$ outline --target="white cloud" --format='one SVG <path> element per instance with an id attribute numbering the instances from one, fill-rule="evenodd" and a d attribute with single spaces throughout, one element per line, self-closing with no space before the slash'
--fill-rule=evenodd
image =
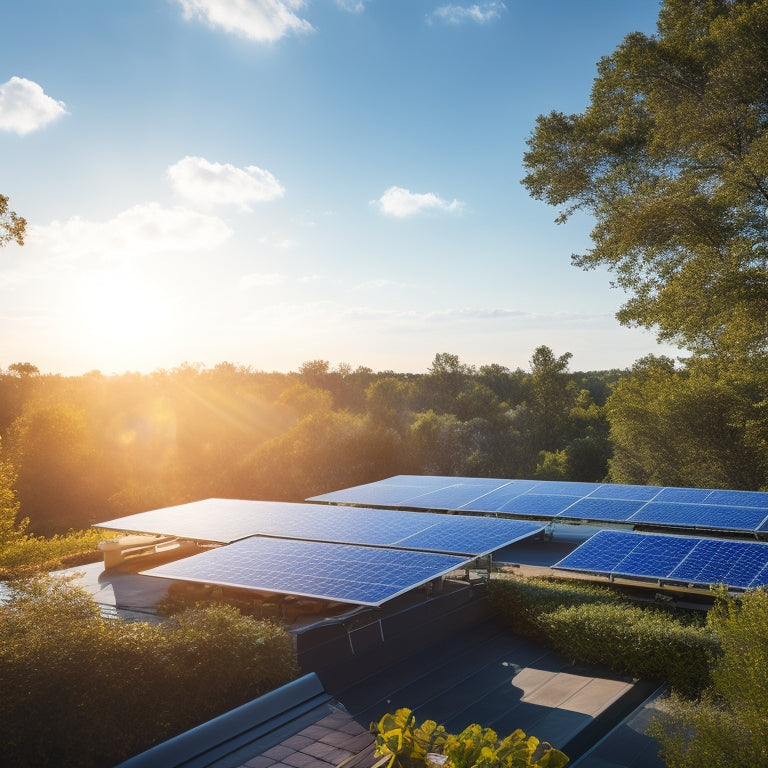
<path id="1" fill-rule="evenodd" d="M 305 6 L 304 0 L 175 0 L 182 6 L 185 19 L 197 18 L 204 21 L 212 28 L 218 28 L 247 39 L 259 42 L 271 42 L 279 39 L 291 32 L 307 32 L 314 31 L 312 25 L 294 13 Z"/>
<path id="2" fill-rule="evenodd" d="M 455 213 L 461 212 L 463 203 L 455 199 L 449 202 L 432 193 L 413 193 L 406 189 L 392 185 L 377 201 L 371 201 L 377 205 L 382 213 L 399 218 L 403 218 L 427 211 L 434 210 Z"/>
<path id="3" fill-rule="evenodd" d="M 234 204 L 247 211 L 250 203 L 269 201 L 283 196 L 285 190 L 272 173 L 255 166 L 238 168 L 230 164 L 214 163 L 199 157 L 187 156 L 168 168 L 167 175 L 177 193 L 191 202 L 205 206 L 220 204 Z"/>
<path id="4" fill-rule="evenodd" d="M 101 222 L 86 221 L 76 216 L 63 222 L 55 221 L 48 225 L 31 227 L 27 242 L 30 246 L 46 248 L 50 252 L 72 260 L 92 256 L 110 259 L 131 256 L 145 256 L 171 251 L 189 251 L 215 248 L 229 238 L 232 232 L 221 219 L 181 207 L 165 208 L 155 203 L 139 204 L 126 210 L 109 220 Z"/>
<path id="5" fill-rule="evenodd" d="M 0 86 L 0 130 L 12 132 L 23 135 L 41 128 L 51 122 L 66 114 L 66 105 L 62 101 L 57 101 L 45 94 L 42 87 L 36 83 L 27 79 L 14 76 Z"/>
<path id="6" fill-rule="evenodd" d="M 285 283 L 286 277 L 279 273 L 252 273 L 241 277 L 239 281 L 239 287 L 243 290 L 254 288 L 270 287 Z"/>
<path id="7" fill-rule="evenodd" d="M 455 4 L 447 4 L 436 9 L 431 15 L 437 19 L 454 24 L 459 24 L 466 21 L 472 21 L 478 23 L 486 23 L 499 17 L 501 12 L 506 9 L 505 3 L 498 0 L 488 0 L 487 2 L 477 3 L 467 6 Z"/>

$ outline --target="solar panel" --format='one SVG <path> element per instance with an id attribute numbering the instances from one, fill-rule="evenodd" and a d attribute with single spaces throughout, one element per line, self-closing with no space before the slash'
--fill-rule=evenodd
<path id="1" fill-rule="evenodd" d="M 461 556 L 305 541 L 250 537 L 229 545 L 143 571 L 144 575 L 182 581 L 188 581 L 366 605 L 375 606 L 461 567 L 470 561 Z"/>
<path id="2" fill-rule="evenodd" d="M 625 523 L 666 528 L 701 528 L 713 530 L 768 532 L 768 493 L 758 492 L 572 482 L 463 478 L 409 475 L 397 476 L 373 483 L 315 497 L 310 501 L 361 503 L 382 507 L 397 506 L 410 508 L 502 513 L 523 517 L 577 520 L 589 523 Z"/>
<path id="3" fill-rule="evenodd" d="M 663 503 L 651 502 L 645 505 L 627 520 L 632 523 L 656 524 L 670 526 L 694 528 L 704 528 L 727 531 L 756 531 L 766 517 L 766 510 L 746 507 L 719 506 L 699 503 Z"/>
<path id="4" fill-rule="evenodd" d="M 577 500 L 577 501 L 560 513 L 560 517 L 593 522 L 599 521 L 614 522 L 625 522 L 643 506 L 643 501 L 620 499 L 594 498 L 590 497 Z"/>
<path id="5" fill-rule="evenodd" d="M 721 584 L 744 589 L 768 584 L 768 544 L 764 543 L 617 531 L 600 531 L 552 567 L 556 569 L 605 574 L 617 577 L 638 577 L 687 584 L 710 585 Z"/>
<path id="6" fill-rule="evenodd" d="M 126 531 L 172 535 L 198 540 L 225 543 L 255 535 L 329 542 L 432 550 L 438 552 L 482 555 L 542 531 L 542 526 L 535 522 L 462 515 L 445 515 L 423 512 L 411 512 L 342 506 L 221 499 L 209 499 L 203 501 L 141 513 L 101 523 L 97 527 Z"/>

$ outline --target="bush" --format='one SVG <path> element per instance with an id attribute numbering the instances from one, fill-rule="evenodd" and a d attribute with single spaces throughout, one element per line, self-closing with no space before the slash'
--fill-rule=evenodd
<path id="1" fill-rule="evenodd" d="M 6 763 L 21 768 L 68 767 L 97 768 L 111 766 L 172 736 L 239 705 L 297 676 L 298 669 L 290 636 L 278 626 L 242 617 L 234 608 L 219 606 L 188 610 L 162 625 L 102 618 L 96 605 L 86 592 L 65 581 L 41 578 L 16 585 L 13 597 L 0 607 L 0 738 Z"/>
<path id="2" fill-rule="evenodd" d="M 547 636 L 538 623 L 539 616 L 565 606 L 594 604 L 617 603 L 622 599 L 617 593 L 610 589 L 572 580 L 555 580 L 540 578 L 523 579 L 516 577 L 506 578 L 493 578 L 489 583 L 489 597 L 492 603 L 515 632 L 544 641 Z"/>
<path id="3" fill-rule="evenodd" d="M 608 588 L 570 581 L 538 579 L 495 579 L 490 582 L 490 599 L 514 631 L 540 641 L 576 662 L 602 664 L 616 671 L 642 678 L 663 680 L 685 695 L 698 695 L 709 682 L 709 663 L 719 647 L 711 630 L 699 625 L 694 618 L 679 618 L 667 611 L 655 608 L 643 608 L 625 603 L 619 594 Z"/>
<path id="4" fill-rule="evenodd" d="M 688 695 L 698 695 L 709 681 L 709 664 L 718 644 L 711 632 L 704 628 L 684 625 L 659 611 L 619 604 L 613 605 L 604 604 L 563 607 L 540 616 L 537 623 L 548 636 L 554 649 L 581 663 L 604 664 L 617 671 L 630 674 L 638 678 L 664 680 L 681 693 Z"/>

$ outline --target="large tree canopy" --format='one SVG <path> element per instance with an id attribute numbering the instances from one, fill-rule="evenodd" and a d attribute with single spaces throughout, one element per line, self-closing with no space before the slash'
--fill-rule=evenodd
<path id="1" fill-rule="evenodd" d="M 621 323 L 656 329 L 661 339 L 682 345 L 697 354 L 740 357 L 768 351 L 768 19 L 767 0 L 663 0 L 656 35 L 629 34 L 611 56 L 601 59 L 588 106 L 582 114 L 553 113 L 539 117 L 523 162 L 528 173 L 522 181 L 533 196 L 561 208 L 560 222 L 579 209 L 596 217 L 591 251 L 572 257 L 577 267 L 607 266 L 630 296 L 618 314 Z"/>

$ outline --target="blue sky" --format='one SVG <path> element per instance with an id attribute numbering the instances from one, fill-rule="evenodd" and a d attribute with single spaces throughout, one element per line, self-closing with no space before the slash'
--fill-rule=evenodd
<path id="1" fill-rule="evenodd" d="M 477 0 L 132 0 L 128 2 L 27 0 L 6 13 L 0 29 L 0 191 L 29 223 L 27 244 L 0 250 L 0 367 L 28 360 L 45 372 L 77 375 L 96 368 L 107 374 L 228 361 L 265 370 L 296 370 L 301 362 L 317 358 L 380 370 L 425 371 L 437 352 L 455 352 L 465 363 L 526 367 L 537 345 L 572 353 L 571 370 L 623 367 L 649 352 L 670 354 L 649 333 L 621 328 L 613 316 L 624 298 L 604 271 L 583 272 L 570 265 L 570 254 L 588 248 L 589 219 L 555 225 L 556 210 L 530 198 L 520 183 L 522 155 L 537 115 L 554 109 L 576 113 L 586 105 L 597 62 L 632 31 L 655 31 L 657 0 Z"/>

